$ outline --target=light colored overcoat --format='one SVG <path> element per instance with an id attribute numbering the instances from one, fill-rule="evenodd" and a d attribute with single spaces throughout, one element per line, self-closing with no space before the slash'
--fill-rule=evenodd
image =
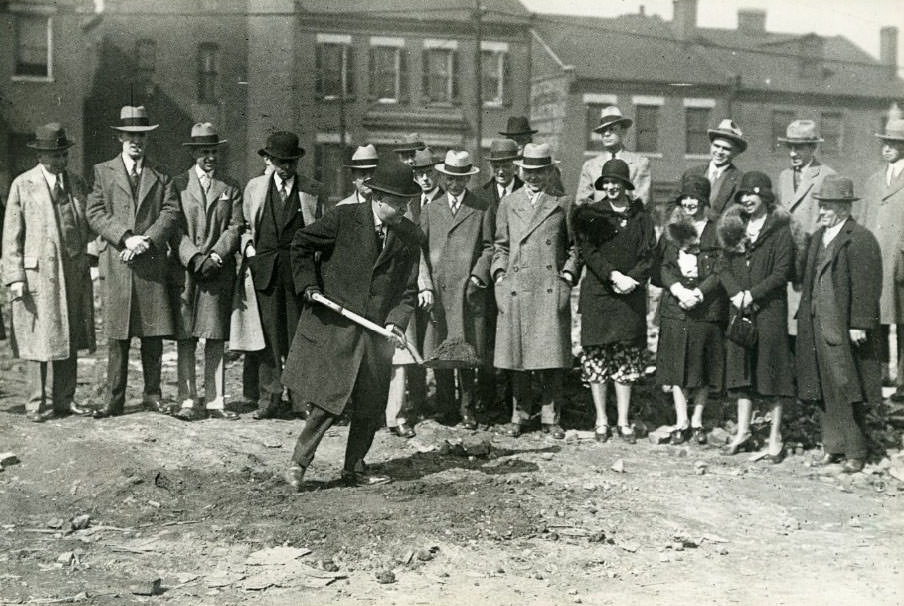
<path id="1" fill-rule="evenodd" d="M 652 179 L 649 159 L 641 154 L 623 149 L 616 153 L 615 157 L 625 162 L 629 168 L 629 177 L 635 189 L 631 193 L 632 197 L 641 200 L 648 208 L 651 203 L 651 193 Z M 582 167 L 575 199 L 575 204 L 582 204 L 586 200 L 593 200 L 597 201 L 603 198 L 602 192 L 595 189 L 595 182 L 601 176 L 602 166 L 613 157 L 610 152 L 604 152 L 585 161 Z"/>
<path id="2" fill-rule="evenodd" d="M 882 276 L 882 287 L 880 303 L 880 322 L 884 325 L 904 323 L 904 171 L 889 186 L 886 182 L 886 168 L 884 167 L 868 179 L 863 193 L 858 220 L 862 217 L 862 224 L 873 233 L 878 241 L 883 259 Z"/>

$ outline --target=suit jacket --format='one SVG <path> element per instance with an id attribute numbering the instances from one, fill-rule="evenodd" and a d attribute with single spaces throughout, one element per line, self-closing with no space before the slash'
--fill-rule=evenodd
<path id="1" fill-rule="evenodd" d="M 880 309 L 881 323 L 885 325 L 904 323 L 904 171 L 890 185 L 886 183 L 887 164 L 882 169 L 873 174 L 867 181 L 860 204 L 858 216 L 862 217 L 862 224 L 875 235 L 879 243 L 883 261 Z"/>
<path id="2" fill-rule="evenodd" d="M 743 172 L 733 164 L 729 164 L 714 185 L 712 185 L 710 197 L 710 206 L 716 213 L 721 214 L 733 203 Z M 708 173 L 709 163 L 688 168 L 682 176 L 692 175 L 707 177 Z"/>
<path id="3" fill-rule="evenodd" d="M 137 195 L 133 197 L 128 176 L 121 155 L 112 160 L 94 166 L 94 187 L 88 198 L 86 213 L 90 227 L 108 243 L 104 253 L 107 272 L 105 281 L 106 335 L 114 339 L 127 339 L 132 336 L 172 336 L 175 331 L 174 312 L 168 287 L 169 269 L 168 264 L 169 244 L 178 227 L 180 214 L 179 200 L 170 178 L 145 157 Z M 149 251 L 138 256 L 129 264 L 120 261 L 118 255 L 124 246 L 124 240 L 129 233 L 148 237 L 151 243 Z M 136 302 L 141 310 L 140 321 L 131 326 L 132 306 Z"/>
<path id="4" fill-rule="evenodd" d="M 235 254 L 238 250 L 242 220 L 242 195 L 237 183 L 228 177 L 214 177 L 205 196 L 196 170 L 193 166 L 174 178 L 173 184 L 180 197 L 182 211 L 179 231 L 174 243 L 182 271 L 180 277 L 181 288 L 178 318 L 178 336 L 219 339 L 227 339 L 236 269 Z M 194 258 L 202 259 L 214 251 L 223 261 L 223 267 L 208 279 L 202 280 L 190 269 Z"/>
<path id="5" fill-rule="evenodd" d="M 392 324 L 404 330 L 415 307 L 417 299 L 417 272 L 424 236 L 420 229 L 405 217 L 399 225 L 389 226 L 383 249 L 379 250 L 375 233 L 372 206 L 363 204 L 350 204 L 332 208 L 318 221 L 298 231 L 292 243 L 292 260 L 295 288 L 298 293 L 322 283 L 324 295 L 348 309 L 381 326 Z M 313 304 L 303 309 L 283 373 L 285 385 L 299 394 L 303 402 L 311 402 L 335 415 L 341 413 L 352 394 L 361 364 L 377 369 L 373 374 L 386 379 L 377 389 L 382 393 L 360 394 L 357 404 L 364 413 L 378 418 L 385 409 L 393 348 L 386 339 L 367 330 L 320 304 Z M 323 262 L 318 266 L 315 259 L 320 253 Z"/>
<path id="6" fill-rule="evenodd" d="M 818 203 L 814 196 L 818 192 L 825 177 L 837 173 L 834 169 L 814 159 L 810 164 L 802 169 L 798 188 L 795 192 L 793 181 L 794 169 L 788 168 L 783 170 L 780 174 L 778 182 L 778 198 L 780 202 L 800 224 L 807 234 L 811 234 L 819 228 L 818 221 Z"/>
<path id="7" fill-rule="evenodd" d="M 638 153 L 623 149 L 616 153 L 616 158 L 623 160 L 628 165 L 630 178 L 635 189 L 630 192 L 631 197 L 640 200 L 649 207 L 652 202 L 651 197 L 652 178 L 649 159 Z M 605 152 L 587 160 L 582 167 L 575 199 L 576 204 L 581 204 L 586 200 L 592 200 L 597 201 L 603 198 L 602 193 L 594 188 L 595 183 L 601 174 L 602 168 L 606 161 L 612 159 L 611 153 Z"/>
<path id="8" fill-rule="evenodd" d="M 881 402 L 881 374 L 878 353 L 879 302 L 881 286 L 881 271 L 864 271 L 864 268 L 881 268 L 882 258 L 877 240 L 868 230 L 849 219 L 824 253 L 821 264 L 818 260 L 824 227 L 814 233 L 806 254 L 801 303 L 798 314 L 797 363 L 798 395 L 803 400 L 823 400 L 837 395 L 847 403 L 860 402 Z M 856 348 L 851 344 L 848 332 L 852 329 L 868 330 L 868 341 Z M 817 356 L 817 346 L 824 359 L 821 365 Z"/>
<path id="9" fill-rule="evenodd" d="M 500 200 L 501 200 L 495 179 L 491 179 L 482 186 L 482 190 L 488 195 L 492 197 L 494 204 L 498 207 Z M 514 183 L 512 193 L 523 187 L 523 182 L 518 175 L 514 175 Z"/>
<path id="10" fill-rule="evenodd" d="M 12 329 L 14 354 L 24 359 L 40 361 L 62 360 L 71 357 L 71 345 L 77 349 L 95 349 L 95 340 L 92 285 L 87 255 L 90 232 L 85 214 L 87 187 L 79 176 L 67 172 L 63 182 L 68 198 L 59 207 L 60 216 L 66 213 L 67 220 L 59 222 L 50 189 L 39 165 L 17 176 L 12 183 L 3 223 L 3 246 L 2 263 L 4 284 L 26 282 L 27 294 L 22 298 L 12 302 Z"/>

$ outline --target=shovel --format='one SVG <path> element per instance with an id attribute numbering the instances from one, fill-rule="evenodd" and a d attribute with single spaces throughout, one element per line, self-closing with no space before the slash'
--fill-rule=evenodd
<path id="1" fill-rule="evenodd" d="M 335 302 L 320 293 L 314 293 L 310 298 L 357 324 L 365 328 L 388 338 L 395 339 L 397 335 L 391 331 L 347 309 Z M 413 344 L 412 344 L 405 338 L 405 346 L 408 351 L 416 363 L 420 365 L 424 365 L 424 360 Z"/>

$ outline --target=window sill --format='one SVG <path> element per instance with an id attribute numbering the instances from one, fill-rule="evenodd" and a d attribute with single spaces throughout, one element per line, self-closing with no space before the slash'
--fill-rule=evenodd
<path id="1" fill-rule="evenodd" d="M 338 95 L 327 95 L 319 98 L 319 100 L 326 102 L 335 103 L 347 103 L 354 102 L 357 98 L 353 95 L 346 95 L 343 99 Z"/>
<path id="2" fill-rule="evenodd" d="M 692 160 L 709 161 L 711 158 L 709 154 L 691 154 L 685 153 L 684 158 L 686 160 Z"/>
<path id="3" fill-rule="evenodd" d="M 660 152 L 636 152 L 643 156 L 647 158 L 658 159 L 662 159 L 664 155 Z"/>
<path id="4" fill-rule="evenodd" d="M 380 98 L 375 100 L 375 103 L 382 104 L 399 104 L 399 100 L 394 98 Z"/>
<path id="5" fill-rule="evenodd" d="M 42 76 L 20 75 L 11 75 L 11 81 L 16 82 L 23 82 L 46 83 L 54 83 L 55 79 L 51 76 Z"/>

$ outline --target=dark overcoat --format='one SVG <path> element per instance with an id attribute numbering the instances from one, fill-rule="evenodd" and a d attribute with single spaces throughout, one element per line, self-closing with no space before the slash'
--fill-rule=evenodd
<path id="1" fill-rule="evenodd" d="M 737 189 L 740 183 L 743 172 L 735 164 L 729 164 L 711 187 L 710 200 L 710 208 L 718 214 L 722 213 L 733 204 Z M 682 177 L 682 181 L 685 177 L 692 175 L 707 178 L 709 163 L 692 167 L 686 170 Z"/>
<path id="2" fill-rule="evenodd" d="M 581 283 L 578 310 L 581 315 L 581 344 L 586 347 L 616 343 L 643 344 L 646 337 L 647 284 L 653 265 L 656 242 L 655 227 L 651 217 L 640 200 L 633 200 L 625 213 L 615 213 L 608 201 L 588 202 L 576 209 L 574 223 L 580 258 L 587 270 Z M 608 277 L 614 271 L 618 271 L 638 281 L 638 287 L 629 294 L 616 294 Z M 604 242 L 594 238 L 593 226 L 601 222 L 614 231 Z M 600 221 L 593 221 L 592 215 L 597 215 Z M 590 220 L 578 219 L 586 214 Z"/>
<path id="3" fill-rule="evenodd" d="M 431 276 L 436 299 L 425 334 L 424 356 L 428 356 L 447 338 L 462 337 L 474 347 L 481 359 L 486 358 L 486 337 L 485 298 L 493 293 L 486 288 L 472 290 L 471 300 L 466 295 L 470 276 L 475 276 L 486 285 L 490 284 L 490 264 L 492 260 L 495 225 L 494 207 L 488 200 L 467 189 L 458 211 L 453 215 L 445 194 L 420 210 L 420 225 L 427 239 L 427 253 L 421 260 L 421 270 Z"/>
<path id="4" fill-rule="evenodd" d="M 235 253 L 238 249 L 242 222 L 242 193 L 236 182 L 228 178 L 213 178 L 205 196 L 195 166 L 173 178 L 173 183 L 181 201 L 182 211 L 179 232 L 173 243 L 182 271 L 179 280 L 181 284 L 177 320 L 177 338 L 191 338 L 229 339 L 229 322 L 236 275 Z M 223 266 L 210 278 L 201 281 L 195 273 L 188 270 L 189 264 L 196 255 L 205 255 L 216 252 L 223 261 Z"/>
<path id="5" fill-rule="evenodd" d="M 749 290 L 757 309 L 753 315 L 757 332 L 757 343 L 753 349 L 747 349 L 729 340 L 726 341 L 726 389 L 750 388 L 760 395 L 791 397 L 795 395 L 793 358 L 790 351 L 787 327 L 787 284 L 794 271 L 795 247 L 790 228 L 790 217 L 787 212 L 777 208 L 770 212 L 756 240 L 752 244 L 744 240 L 737 246 L 726 246 L 720 273 L 720 279 L 729 299 L 741 291 Z M 721 222 L 741 220 L 747 222 L 740 206 L 735 205 L 723 214 Z M 738 312 L 732 304 L 728 320 Z"/>
<path id="6" fill-rule="evenodd" d="M 368 204 L 350 204 L 336 207 L 326 212 L 321 219 L 297 232 L 292 242 L 292 261 L 295 290 L 300 294 L 322 281 L 323 294 L 339 304 L 381 326 L 392 324 L 404 330 L 417 302 L 417 273 L 424 237 L 419 227 L 407 219 L 389 228 L 383 250 L 379 250 L 376 239 L 372 206 Z M 360 367 L 366 363 L 372 376 L 385 377 L 385 382 L 374 389 L 380 393 L 356 394 L 357 413 L 377 417 L 385 408 L 394 346 L 385 338 L 367 330 L 322 305 L 316 303 L 303 309 L 283 372 L 284 384 L 300 396 L 302 402 L 310 402 L 333 414 L 340 414 L 351 397 Z M 322 254 L 319 272 L 314 260 L 317 252 Z"/>
<path id="7" fill-rule="evenodd" d="M 105 310 L 105 330 L 108 338 L 127 339 L 131 337 L 171 336 L 175 334 L 175 311 L 172 306 L 168 282 L 170 271 L 168 260 L 168 245 L 178 228 L 180 209 L 179 200 L 170 178 L 146 159 L 143 163 L 137 197 L 133 197 L 128 176 L 121 156 L 95 166 L 93 190 L 88 198 L 86 213 L 90 227 L 108 243 L 104 251 L 106 269 L 104 302 Z M 130 264 L 122 263 L 118 257 L 128 233 L 148 236 L 151 246 L 147 252 L 137 256 Z M 130 327 L 130 320 L 133 316 L 133 304 L 141 310 L 140 319 Z"/>
<path id="8" fill-rule="evenodd" d="M 491 179 L 482 186 L 482 190 L 485 196 L 491 196 L 494 206 L 498 207 L 499 203 L 501 200 L 495 179 Z M 513 193 L 524 186 L 523 182 L 517 174 L 513 178 L 514 182 L 512 192 Z"/>
<path id="9" fill-rule="evenodd" d="M 877 240 L 870 231 L 849 218 L 830 246 L 830 254 L 817 266 L 817 259 L 824 228 L 816 231 L 807 250 L 801 300 L 798 314 L 797 365 L 798 397 L 804 400 L 818 401 L 823 399 L 816 349 L 817 340 L 823 341 L 829 361 L 825 364 L 831 368 L 831 380 L 846 402 L 881 402 L 881 369 L 879 359 L 879 301 L 882 285 L 882 258 Z M 857 347 L 852 346 L 848 332 L 853 329 L 867 330 L 868 342 Z M 830 280 L 831 288 L 814 300 L 814 284 L 818 278 Z M 818 310 L 820 331 L 816 329 L 813 314 L 814 302 Z"/>

